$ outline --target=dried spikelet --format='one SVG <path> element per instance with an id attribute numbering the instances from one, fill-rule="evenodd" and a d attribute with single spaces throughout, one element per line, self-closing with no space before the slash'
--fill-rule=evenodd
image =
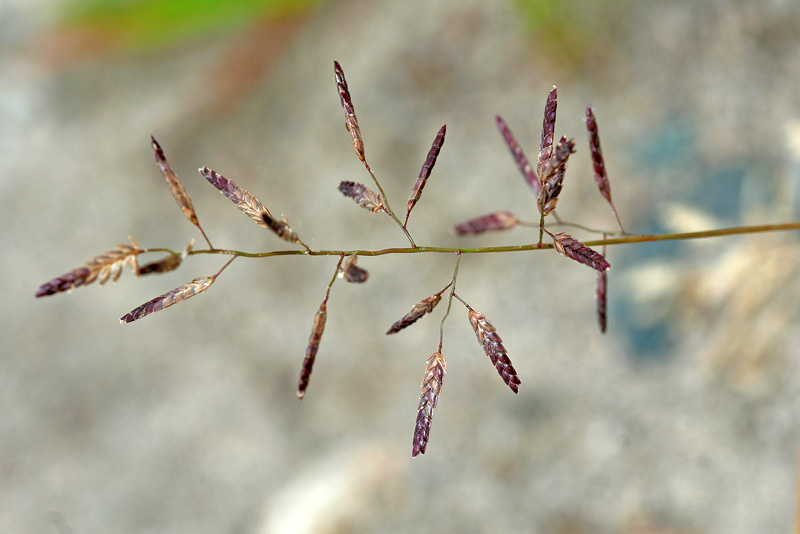
<path id="1" fill-rule="evenodd" d="M 386 333 L 387 335 L 396 333 L 414 323 L 424 315 L 431 312 L 441 300 L 441 293 L 437 293 L 415 304 L 410 312 L 394 323 Z"/>
<path id="2" fill-rule="evenodd" d="M 327 315 L 326 299 L 320 306 L 314 317 L 312 327 L 311 333 L 302 366 L 300 376 L 297 392 L 298 399 L 302 400 L 307 389 L 315 360 L 319 347 L 322 335 L 324 331 Z"/>
<path id="3" fill-rule="evenodd" d="M 436 135 L 425 161 L 420 172 L 419 176 L 413 186 L 407 206 L 406 224 L 411 211 L 420 198 L 424 187 L 431 173 L 432 169 L 436 162 L 437 158 L 445 140 L 446 129 L 446 125 L 443 125 Z"/>
<path id="4" fill-rule="evenodd" d="M 345 115 L 346 122 L 345 125 L 352 138 L 354 149 L 359 159 L 366 164 L 364 148 L 360 130 L 355 113 L 354 108 L 342 68 L 338 62 L 334 61 L 335 78 L 341 102 Z"/>
<path id="5" fill-rule="evenodd" d="M 368 279 L 369 273 L 364 269 L 356 265 L 358 258 L 356 254 L 352 254 L 344 259 L 341 267 L 342 271 L 342 275 L 349 283 L 363 283 Z"/>
<path id="6" fill-rule="evenodd" d="M 295 243 L 302 243 L 299 238 L 297 232 L 293 229 L 284 215 L 281 216 L 281 220 L 274 219 L 269 212 L 265 210 L 261 215 L 262 219 L 268 228 L 274 232 L 282 239 L 288 242 Z"/>
<path id="7" fill-rule="evenodd" d="M 436 352 L 427 360 L 426 373 L 421 385 L 422 389 L 414 433 L 412 453 L 412 457 L 425 453 L 429 437 L 433 413 L 437 404 L 443 382 L 443 378 L 446 371 L 446 361 L 442 353 Z"/>
<path id="8" fill-rule="evenodd" d="M 598 272 L 597 288 L 596 293 L 597 304 L 598 322 L 601 333 L 606 333 L 607 319 L 607 271 Z"/>
<path id="9" fill-rule="evenodd" d="M 552 235 L 555 247 L 562 255 L 589 266 L 601 272 L 603 272 L 610 268 L 609 264 L 601 254 L 595 251 L 563 232 L 559 232 Z"/>
<path id="10" fill-rule="evenodd" d="M 537 169 L 540 177 L 552 156 L 552 147 L 554 139 L 554 132 L 556 119 L 557 103 L 557 88 L 554 86 L 549 93 L 545 104 L 544 114 Z"/>
<path id="11" fill-rule="evenodd" d="M 489 214 L 478 217 L 456 225 L 451 229 L 458 236 L 475 235 L 490 231 L 499 231 L 511 229 L 518 224 L 518 220 L 510 211 L 500 210 Z"/>
<path id="12" fill-rule="evenodd" d="M 594 175 L 595 180 L 602 196 L 611 204 L 612 200 L 610 186 L 606 171 L 601 148 L 598 129 L 594 113 L 591 107 L 586 107 L 586 123 L 589 140 L 590 152 L 593 165 Z"/>
<path id="13" fill-rule="evenodd" d="M 383 201 L 381 195 L 372 191 L 364 185 L 360 183 L 349 181 L 342 181 L 338 188 L 344 195 L 354 199 L 359 206 L 369 210 L 374 214 L 384 209 Z"/>
<path id="14" fill-rule="evenodd" d="M 159 260 L 147 264 L 139 268 L 139 274 L 141 275 L 166 273 L 177 269 L 188 254 L 192 250 L 194 243 L 193 238 L 187 245 L 182 254 L 175 254 L 171 253 L 167 256 Z"/>
<path id="15" fill-rule="evenodd" d="M 183 301 L 208 289 L 216 279 L 217 275 L 214 276 L 195 279 L 191 282 L 168 292 L 145 303 L 120 318 L 120 323 L 129 323 L 146 316 Z"/>
<path id="16" fill-rule="evenodd" d="M 264 212 L 271 217 L 268 209 L 254 196 L 246 190 L 240 187 L 234 182 L 206 167 L 199 168 L 199 171 L 202 176 L 225 196 L 235 203 L 239 209 L 256 222 L 259 226 L 272 229 L 263 216 Z"/>
<path id="17" fill-rule="evenodd" d="M 140 253 L 144 252 L 131 237 L 131 245 L 117 245 L 116 250 L 112 250 L 99 255 L 88 261 L 84 265 L 73 270 L 40 286 L 35 297 L 47 296 L 70 290 L 76 287 L 90 284 L 96 280 L 102 286 L 110 279 L 114 282 L 118 280 L 125 265 L 129 265 L 137 276 L 139 276 L 139 268 L 137 258 Z"/>
<path id="18" fill-rule="evenodd" d="M 200 225 L 191 200 L 181 181 L 171 168 L 166 158 L 162 149 L 153 136 L 151 136 L 151 144 L 154 151 L 156 161 L 169 186 L 171 192 L 177 203 L 182 210 L 187 219 L 200 229 Z"/>
<path id="19" fill-rule="evenodd" d="M 468 310 L 469 320 L 480 344 L 482 345 L 486 354 L 496 368 L 501 377 L 514 393 L 518 393 L 520 381 L 502 343 L 502 340 L 496 332 L 495 328 L 483 314 L 470 308 Z"/>
<path id="20" fill-rule="evenodd" d="M 540 209 L 542 204 L 544 205 L 544 214 L 547 215 L 555 208 L 558 201 L 558 196 L 562 190 L 564 177 L 567 163 L 570 154 L 574 153 L 575 140 L 562 136 L 552 156 L 543 170 L 542 176 L 542 192 L 543 198 L 539 205 Z"/>
<path id="21" fill-rule="evenodd" d="M 539 176 L 533 168 L 514 137 L 511 131 L 501 117 L 497 114 L 496 122 L 501 133 L 510 151 L 516 162 L 518 167 L 524 178 L 535 194 L 538 198 L 540 188 Z"/>

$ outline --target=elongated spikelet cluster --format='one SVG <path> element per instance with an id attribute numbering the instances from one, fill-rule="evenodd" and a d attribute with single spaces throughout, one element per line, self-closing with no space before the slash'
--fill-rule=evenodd
<path id="1" fill-rule="evenodd" d="M 592 107 L 586 107 L 586 125 L 588 133 L 590 150 L 594 173 L 594 178 L 602 196 L 610 203 L 612 202 L 610 184 L 607 175 L 599 137 L 599 133 L 594 113 Z"/>
<path id="2" fill-rule="evenodd" d="M 531 188 L 536 196 L 538 197 L 540 189 L 540 184 L 537 172 L 535 171 L 519 145 L 510 129 L 500 115 L 496 115 L 496 121 L 497 125 L 516 163 L 526 182 Z"/>
<path id="3" fill-rule="evenodd" d="M 502 340 L 495 330 L 495 328 L 483 314 L 468 308 L 469 320 L 480 344 L 503 380 L 511 389 L 514 393 L 518 393 L 520 381 L 502 343 Z"/>
<path id="4" fill-rule="evenodd" d="M 253 195 L 248 191 L 240 187 L 233 181 L 226 178 L 222 175 L 206 167 L 203 167 L 198 170 L 202 176 L 225 196 L 233 202 L 243 213 L 249 217 L 260 226 L 271 229 L 263 214 L 265 213 L 271 217 L 269 210 Z"/>
<path id="5" fill-rule="evenodd" d="M 596 296 L 597 302 L 597 312 L 599 328 L 602 333 L 606 333 L 607 321 L 607 271 L 598 272 Z"/>
<path id="6" fill-rule="evenodd" d="M 302 400 L 308 387 L 315 360 L 324 330 L 327 317 L 327 308 L 326 301 L 323 301 L 314 317 L 310 336 L 304 359 L 302 365 L 297 392 L 298 399 Z"/>
<path id="7" fill-rule="evenodd" d="M 433 412 L 437 404 L 446 371 L 446 361 L 442 353 L 436 352 L 427 360 L 426 373 L 421 385 L 422 389 L 413 439 L 412 458 L 425 453 L 430 433 Z"/>
<path id="8" fill-rule="evenodd" d="M 337 189 L 345 195 L 353 199 L 360 206 L 374 213 L 377 213 L 385 208 L 380 194 L 374 192 L 361 183 L 349 181 L 342 181 Z"/>
<path id="9" fill-rule="evenodd" d="M 441 300 L 441 294 L 439 293 L 426 298 L 414 305 L 411 311 L 396 322 L 394 323 L 386 333 L 387 335 L 396 333 L 405 328 L 411 325 L 426 314 L 431 312 Z"/>
<path id="10" fill-rule="evenodd" d="M 542 198 L 540 202 L 540 210 L 542 205 L 544 206 L 544 215 L 549 214 L 556 206 L 558 198 L 563 186 L 563 181 L 569 156 L 574 152 L 575 141 L 562 136 L 551 157 L 546 164 L 542 174 Z"/>
<path id="11" fill-rule="evenodd" d="M 352 138 L 354 149 L 359 159 L 366 164 L 364 146 L 360 130 L 351 97 L 343 71 L 339 63 L 334 60 L 335 79 L 346 120 L 345 125 Z"/>
<path id="12" fill-rule="evenodd" d="M 151 144 L 154 151 L 155 159 L 165 179 L 174 198 L 188 220 L 200 229 L 199 222 L 191 200 L 181 181 L 172 169 L 166 158 L 162 149 L 153 136 L 151 136 Z"/>
<path id="13" fill-rule="evenodd" d="M 435 164 L 445 139 L 446 129 L 446 125 L 443 125 L 436 135 L 419 175 L 413 186 L 407 205 L 406 223 L 407 223 L 410 213 L 420 198 L 424 187 L 428 179 Z"/>
<path id="14" fill-rule="evenodd" d="M 554 140 L 554 133 L 556 120 L 557 106 L 557 88 L 554 86 L 548 94 L 545 105 L 544 114 L 538 159 L 537 170 L 540 176 L 544 173 L 545 168 L 552 156 L 552 147 Z"/>
<path id="15" fill-rule="evenodd" d="M 195 279 L 189 283 L 174 289 L 141 305 L 120 318 L 120 323 L 129 323 L 146 316 L 164 309 L 205 291 L 212 285 L 217 276 L 208 277 Z"/>
<path id="16" fill-rule="evenodd" d="M 452 230 L 455 234 L 460 236 L 477 235 L 489 231 L 498 231 L 507 230 L 515 227 L 519 221 L 511 212 L 504 210 L 500 210 L 495 212 L 469 220 L 454 226 Z"/>
<path id="17" fill-rule="evenodd" d="M 357 263 L 358 258 L 356 254 L 352 254 L 344 259 L 342 265 L 342 275 L 349 283 L 363 283 L 368 280 L 369 275 L 368 271 L 358 266 Z"/>
<path id="18" fill-rule="evenodd" d="M 277 236 L 286 242 L 303 244 L 297 233 L 289 223 L 284 214 L 282 215 L 280 220 L 273 218 L 268 211 L 263 211 L 261 216 L 267 227 L 273 231 Z"/>
<path id="19" fill-rule="evenodd" d="M 603 272 L 610 268 L 609 264 L 601 254 L 586 246 L 569 235 L 563 232 L 560 232 L 552 235 L 555 247 L 562 255 L 589 266 L 601 272 Z"/>
<path id="20" fill-rule="evenodd" d="M 163 258 L 159 260 L 144 265 L 139 268 L 139 275 L 156 274 L 160 274 L 176 270 L 192 249 L 194 245 L 194 240 L 192 239 L 186 246 L 184 250 L 181 254 L 175 254 L 171 253 Z"/>
<path id="21" fill-rule="evenodd" d="M 138 254 L 144 252 L 131 237 L 131 245 L 117 245 L 115 250 L 108 251 L 89 260 L 82 266 L 49 281 L 39 287 L 35 297 L 47 296 L 70 290 L 76 287 L 87 285 L 97 281 L 99 285 L 103 285 L 109 280 L 114 282 L 118 280 L 125 265 L 129 265 L 137 276 L 139 275 Z"/>

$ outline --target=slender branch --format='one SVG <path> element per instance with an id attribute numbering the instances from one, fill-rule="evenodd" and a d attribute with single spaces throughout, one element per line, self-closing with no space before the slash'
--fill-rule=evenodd
<path id="1" fill-rule="evenodd" d="M 461 252 L 457 252 L 457 259 L 453 273 L 453 277 L 449 286 L 452 286 L 448 299 L 448 305 L 444 315 L 440 323 L 440 336 L 438 352 L 442 353 L 444 324 L 450 312 L 452 304 L 452 300 L 455 293 L 456 284 L 461 258 Z"/>
<path id="2" fill-rule="evenodd" d="M 219 254 L 255 258 L 296 255 L 333 256 L 356 254 L 360 256 L 378 256 L 394 254 L 435 253 L 453 253 L 474 254 L 530 251 L 553 248 L 552 244 L 544 243 L 540 246 L 535 244 L 488 247 L 437 247 L 423 246 L 408 248 L 390 248 L 374 250 L 315 250 L 311 251 L 301 250 L 285 250 L 256 253 L 225 249 L 203 249 L 190 251 L 188 255 L 203 254 Z M 587 246 L 613 245 L 662 241 L 695 239 L 792 230 L 800 230 L 800 222 L 747 226 L 726 228 L 693 232 L 659 234 L 627 235 L 613 238 L 587 241 L 582 242 Z M 166 248 L 148 248 L 147 252 L 174 252 Z"/>
<path id="3" fill-rule="evenodd" d="M 417 248 L 417 247 L 412 237 L 404 224 L 399 219 L 391 208 L 389 204 L 387 196 L 380 183 L 369 166 L 365 162 L 365 166 L 373 181 L 379 190 L 382 198 L 385 211 L 396 223 L 403 231 L 411 244 L 412 248 Z"/>

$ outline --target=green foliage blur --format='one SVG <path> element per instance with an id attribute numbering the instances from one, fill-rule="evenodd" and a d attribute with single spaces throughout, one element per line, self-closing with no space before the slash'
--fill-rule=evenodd
<path id="1" fill-rule="evenodd" d="M 325 0 L 137 0 L 131 1 L 109 0 L 86 0 L 67 4 L 59 17 L 60 25 L 68 29 L 100 36 L 105 40 L 127 50 L 138 51 L 161 47 L 179 41 L 195 39 L 207 34 L 229 31 L 256 21 L 275 20 L 300 15 L 320 4 Z"/>

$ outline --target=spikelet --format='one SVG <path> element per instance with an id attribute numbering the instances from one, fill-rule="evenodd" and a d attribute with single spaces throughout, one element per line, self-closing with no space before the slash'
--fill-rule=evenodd
<path id="1" fill-rule="evenodd" d="M 171 253 L 167 256 L 159 260 L 147 264 L 139 268 L 139 275 L 155 274 L 156 273 L 160 274 L 175 270 L 180 266 L 182 262 L 192 249 L 194 244 L 193 238 L 187 245 L 181 254 L 175 254 Z"/>
<path id="2" fill-rule="evenodd" d="M 575 140 L 562 136 L 551 157 L 542 172 L 542 192 L 543 198 L 538 205 L 541 211 L 541 206 L 544 205 L 544 214 L 547 215 L 555 208 L 558 201 L 558 196 L 562 190 L 564 177 L 567 163 L 570 154 L 574 153 Z"/>
<path id="3" fill-rule="evenodd" d="M 452 230 L 457 236 L 477 235 L 489 231 L 499 231 L 511 229 L 518 224 L 518 220 L 510 211 L 500 210 L 495 212 L 469 220 L 465 222 L 455 225 Z"/>
<path id="4" fill-rule="evenodd" d="M 547 97 L 544 114 L 538 159 L 537 170 L 540 176 L 543 174 L 544 170 L 552 156 L 552 147 L 554 139 L 554 132 L 556 119 L 557 103 L 557 89 L 554 85 Z"/>
<path id="5" fill-rule="evenodd" d="M 203 166 L 199 171 L 202 176 L 225 196 L 235 203 L 240 210 L 253 220 L 260 226 L 272 229 L 266 221 L 263 215 L 265 213 L 271 217 L 268 209 L 253 195 L 248 191 L 242 188 L 232 181 L 214 171 Z"/>
<path id="6" fill-rule="evenodd" d="M 372 191 L 364 185 L 360 183 L 349 181 L 342 181 L 337 189 L 345 195 L 355 200 L 358 205 L 374 213 L 378 212 L 385 209 L 381 195 Z"/>
<path id="7" fill-rule="evenodd" d="M 314 317 L 308 345 L 306 350 L 306 354 L 302 364 L 297 393 L 298 400 L 302 400 L 308 386 L 313 367 L 325 326 L 327 315 L 326 299 L 320 306 Z"/>
<path id="8" fill-rule="evenodd" d="M 607 271 L 598 272 L 596 296 L 597 304 L 598 323 L 601 333 L 605 333 L 607 325 Z"/>
<path id="9" fill-rule="evenodd" d="M 97 256 L 88 261 L 82 266 L 60 276 L 40 286 L 35 297 L 47 296 L 71 290 L 76 287 L 90 284 L 96 280 L 99 285 L 104 285 L 110 278 L 114 283 L 118 280 L 125 265 L 129 265 L 137 276 L 139 276 L 139 268 L 137 258 L 140 253 L 144 252 L 134 240 L 130 237 L 131 245 L 117 245 L 116 249 Z"/>
<path id="10" fill-rule="evenodd" d="M 415 304 L 410 312 L 394 323 L 386 333 L 387 335 L 396 333 L 414 323 L 424 315 L 431 312 L 441 300 L 441 293 L 437 293 Z"/>
<path id="11" fill-rule="evenodd" d="M 181 181 L 171 168 L 166 158 L 162 149 L 153 136 L 151 136 L 151 144 L 154 151 L 155 159 L 165 179 L 174 198 L 188 220 L 200 229 L 199 222 L 191 200 Z"/>
<path id="12" fill-rule="evenodd" d="M 368 279 L 369 275 L 368 271 L 356 265 L 358 258 L 356 254 L 352 254 L 344 259 L 341 268 L 342 275 L 349 283 L 363 283 Z"/>
<path id="13" fill-rule="evenodd" d="M 554 242 L 554 246 L 562 255 L 589 266 L 601 272 L 603 272 L 610 268 L 609 264 L 601 254 L 586 246 L 562 231 L 552 235 Z"/>
<path id="14" fill-rule="evenodd" d="M 297 232 L 293 229 L 284 215 L 281 216 L 281 220 L 274 219 L 269 212 L 265 210 L 261 215 L 262 219 L 266 225 L 266 227 L 272 230 L 279 237 L 285 241 L 292 243 L 297 243 L 302 244 Z"/>
<path id="15" fill-rule="evenodd" d="M 446 129 L 446 125 L 443 125 L 436 135 L 425 161 L 420 172 L 419 176 L 413 186 L 407 205 L 407 213 L 405 223 L 407 223 L 411 211 L 420 198 L 424 187 L 431 173 L 432 169 L 436 162 L 437 158 L 445 140 Z"/>
<path id="16" fill-rule="evenodd" d="M 443 382 L 443 378 L 446 371 L 446 361 L 442 353 L 436 352 L 427 360 L 426 373 L 421 385 L 422 389 L 414 433 L 412 452 L 412 457 L 425 453 L 430 433 L 433 412 L 437 404 Z"/>
<path id="17" fill-rule="evenodd" d="M 496 122 L 501 133 L 516 163 L 526 182 L 531 188 L 536 196 L 538 197 L 540 189 L 540 183 L 538 175 L 531 165 L 524 153 L 515 139 L 512 133 L 501 116 L 497 115 Z"/>
<path id="18" fill-rule="evenodd" d="M 469 320 L 480 344 L 503 380 L 511 389 L 514 393 L 518 393 L 520 381 L 502 343 L 502 340 L 496 332 L 495 328 L 483 314 L 468 307 Z"/>
<path id="19" fill-rule="evenodd" d="M 208 289 L 216 279 L 217 275 L 214 276 L 195 279 L 189 283 L 174 289 L 141 305 L 120 318 L 120 323 L 129 323 L 146 316 L 183 301 Z"/>
<path id="20" fill-rule="evenodd" d="M 366 164 L 363 141 L 351 98 L 342 68 L 338 62 L 334 61 L 335 78 L 340 98 L 341 104 L 343 108 L 346 120 L 345 125 L 352 138 L 354 149 L 359 159 Z"/>
<path id="21" fill-rule="evenodd" d="M 610 185 L 607 175 L 601 148 L 598 129 L 594 113 L 591 107 L 586 107 L 586 125 L 588 133 L 591 158 L 593 163 L 594 177 L 601 194 L 610 204 L 612 200 Z"/>

